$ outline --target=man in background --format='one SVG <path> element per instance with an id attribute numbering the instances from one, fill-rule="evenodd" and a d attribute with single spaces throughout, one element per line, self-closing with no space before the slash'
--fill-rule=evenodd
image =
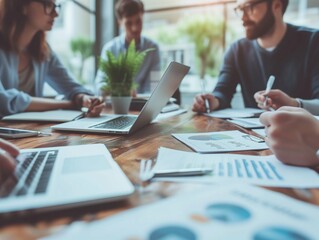
<path id="1" fill-rule="evenodd" d="M 246 37 L 235 42 L 226 53 L 221 71 L 220 70 L 219 80 L 212 94 L 198 95 L 195 99 L 193 107 L 193 111 L 200 112 L 206 112 L 205 104 L 205 100 L 209 101 L 209 111 L 226 108 L 230 107 L 231 100 L 238 84 L 240 84 L 245 107 L 258 107 L 266 109 L 272 108 L 277 109 L 282 106 L 289 106 L 302 107 L 308 110 L 314 114 L 319 113 L 318 103 L 319 93 L 319 31 L 304 27 L 300 27 L 285 23 L 283 19 L 284 14 L 288 5 L 289 0 L 238 0 L 235 10 L 241 19 L 245 29 Z M 267 101 L 265 97 L 265 90 L 268 80 L 271 75 L 275 76 L 274 89 L 269 92 Z"/>
<path id="2" fill-rule="evenodd" d="M 101 54 L 101 58 L 107 59 L 106 52 L 110 51 L 116 56 L 126 51 L 131 41 L 135 40 L 136 47 L 138 51 L 142 51 L 151 48 L 155 50 L 148 52 L 145 58 L 140 70 L 137 75 L 134 82 L 138 84 L 137 93 L 149 93 L 151 90 L 151 82 L 152 72 L 156 72 L 160 71 L 160 59 L 159 48 L 157 44 L 153 41 L 146 37 L 142 35 L 143 23 L 144 9 L 144 5 L 142 1 L 138 0 L 118 0 L 115 7 L 117 20 L 120 27 L 125 31 L 120 35 L 104 45 Z M 104 73 L 99 70 L 96 77 L 96 83 L 100 83 L 103 79 Z"/>

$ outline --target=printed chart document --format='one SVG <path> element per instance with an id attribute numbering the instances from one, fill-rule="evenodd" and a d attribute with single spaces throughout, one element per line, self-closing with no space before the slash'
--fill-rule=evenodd
<path id="1" fill-rule="evenodd" d="M 80 111 L 72 110 L 50 110 L 52 111 L 32 112 L 27 112 L 19 113 L 7 116 L 3 118 L 2 119 L 2 120 L 9 121 L 35 121 L 56 122 L 66 122 L 74 120 L 82 116 L 84 116 L 84 113 Z"/>
<path id="2" fill-rule="evenodd" d="M 223 152 L 238 151 L 255 150 L 268 149 L 268 147 L 265 143 L 263 139 L 236 130 L 234 131 L 230 131 L 210 132 L 202 133 L 172 134 L 173 138 L 174 137 L 197 152 L 204 153 L 214 153 Z"/>
<path id="3" fill-rule="evenodd" d="M 194 191 L 182 194 L 151 204 L 126 211 L 109 218 L 89 223 L 75 223 L 65 230 L 53 236 L 46 238 L 46 240 L 85 239 L 115 239 L 128 240 L 132 239 L 147 240 L 162 240 L 166 239 L 183 240 L 237 239 L 242 240 L 269 240 L 289 240 L 293 239 L 304 240 L 318 240 L 319 232 L 318 224 L 319 220 L 319 208 L 315 206 L 296 200 L 282 194 L 252 186 L 235 184 L 201 188 Z"/>
<path id="4" fill-rule="evenodd" d="M 227 120 L 228 121 L 245 128 L 251 129 L 258 128 L 264 128 L 265 126 L 260 122 L 259 118 L 235 118 Z"/>
<path id="5" fill-rule="evenodd" d="M 229 108 L 225 109 L 214 111 L 210 113 L 204 114 L 207 116 L 225 119 L 232 118 L 246 118 L 259 116 L 264 110 L 256 108 L 246 108 L 238 109 Z"/>
<path id="6" fill-rule="evenodd" d="M 310 188 L 315 188 L 319 187 L 319 175 L 313 170 L 308 168 L 286 165 L 277 160 L 274 155 L 266 156 L 256 156 L 233 154 L 202 154 L 191 152 L 182 151 L 165 148 L 160 148 L 159 151 L 156 163 L 153 169 L 154 173 L 170 169 L 183 169 L 192 168 L 213 169 L 213 173 L 202 176 L 182 177 L 160 178 L 155 178 L 156 181 L 192 182 L 196 183 L 216 183 L 232 181 L 252 184 L 264 186 L 283 187 Z"/>

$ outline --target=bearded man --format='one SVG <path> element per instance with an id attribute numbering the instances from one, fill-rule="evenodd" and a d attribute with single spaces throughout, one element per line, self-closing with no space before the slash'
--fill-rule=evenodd
<path id="1" fill-rule="evenodd" d="M 205 101 L 208 100 L 210 111 L 226 108 L 230 107 L 230 103 L 238 85 L 240 83 L 245 107 L 258 107 L 266 109 L 272 108 L 277 109 L 282 106 L 289 106 L 302 107 L 315 114 L 319 114 L 319 32 L 314 29 L 292 25 L 284 22 L 283 17 L 288 5 L 289 0 L 238 0 L 235 10 L 241 19 L 245 29 L 246 37 L 235 42 L 228 50 L 225 55 L 223 65 L 220 73 L 218 82 L 212 94 L 204 94 L 196 96 L 193 107 L 193 111 L 200 112 L 206 112 Z M 275 80 L 271 91 L 266 93 L 265 90 L 269 76 L 274 76 Z"/>

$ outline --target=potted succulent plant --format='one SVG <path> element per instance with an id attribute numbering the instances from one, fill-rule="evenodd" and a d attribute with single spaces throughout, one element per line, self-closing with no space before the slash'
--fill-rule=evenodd
<path id="1" fill-rule="evenodd" d="M 110 95 L 114 113 L 121 114 L 127 114 L 131 100 L 131 92 L 136 89 L 137 85 L 134 81 L 134 79 L 140 68 L 142 64 L 147 53 L 153 49 L 148 49 L 140 52 L 136 50 L 135 42 L 134 40 L 130 43 L 126 52 L 121 53 L 116 57 L 112 52 L 108 51 L 106 53 L 106 59 L 100 59 L 99 67 L 101 71 L 105 73 L 105 76 L 103 80 L 103 85 L 101 89 L 106 95 Z M 116 108 L 118 107 L 122 109 Z"/>

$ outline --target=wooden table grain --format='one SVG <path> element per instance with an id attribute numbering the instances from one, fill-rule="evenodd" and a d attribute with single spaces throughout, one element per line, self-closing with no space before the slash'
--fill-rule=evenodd
<path id="1" fill-rule="evenodd" d="M 170 135 L 173 133 L 186 133 L 215 131 L 234 130 L 249 131 L 238 127 L 224 120 L 196 114 L 188 110 L 187 113 L 155 122 L 132 134 L 127 136 L 86 133 L 51 131 L 50 127 L 53 123 L 9 122 L 0 121 L 0 126 L 37 130 L 53 134 L 51 136 L 37 137 L 33 137 L 11 140 L 10 141 L 22 149 L 29 148 L 52 147 L 102 143 L 108 148 L 115 160 L 136 187 L 135 193 L 126 200 L 120 202 L 101 204 L 90 207 L 84 207 L 61 212 L 55 212 L 37 216 L 30 216 L 1 223 L 0 234 L 0 239 L 35 239 L 52 234 L 66 227 L 73 222 L 78 221 L 91 221 L 108 217 L 122 211 L 166 198 L 179 192 L 191 189 L 196 189 L 200 185 L 185 183 L 171 183 L 165 182 L 157 183 L 152 183 L 146 186 L 141 183 L 138 176 L 139 170 L 139 166 L 141 159 L 152 159 L 156 158 L 159 147 L 164 147 L 188 151 L 193 151 Z M 314 204 L 319 206 L 319 189 L 314 189 L 306 190 L 302 189 L 280 188 L 272 188 L 267 189 L 283 193 L 294 198 Z M 252 151 L 238 152 L 239 154 L 262 155 L 268 155 L 272 153 L 268 150 L 261 151 Z"/>

